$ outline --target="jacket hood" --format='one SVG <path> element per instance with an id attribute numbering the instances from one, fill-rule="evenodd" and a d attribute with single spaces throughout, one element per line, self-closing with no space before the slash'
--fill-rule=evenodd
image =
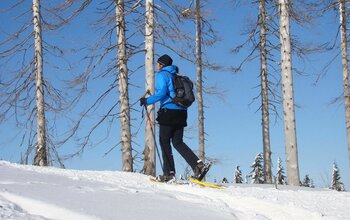
<path id="1" fill-rule="evenodd" d="M 174 65 L 169 65 L 171 66 L 166 66 L 161 69 L 160 71 L 166 71 L 172 73 L 170 74 L 174 74 L 178 73 L 178 67 Z"/>

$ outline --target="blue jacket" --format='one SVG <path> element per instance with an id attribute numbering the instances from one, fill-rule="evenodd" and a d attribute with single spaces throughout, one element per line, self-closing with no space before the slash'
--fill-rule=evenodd
<path id="1" fill-rule="evenodd" d="M 169 95 L 174 98 L 175 94 L 173 85 L 172 80 L 175 74 L 177 73 L 178 69 L 176 66 L 172 65 L 170 66 L 166 66 L 159 70 L 160 71 L 156 74 L 155 93 L 154 95 L 148 97 L 146 101 L 147 105 L 153 104 L 159 101 L 160 101 L 160 107 L 170 109 L 185 110 L 187 109 L 180 106 L 179 106 L 172 102 L 171 97 L 170 99 Z"/>

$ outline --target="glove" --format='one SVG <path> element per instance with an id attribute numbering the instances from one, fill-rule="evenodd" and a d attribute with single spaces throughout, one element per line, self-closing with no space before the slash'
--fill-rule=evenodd
<path id="1" fill-rule="evenodd" d="M 144 97 L 143 97 L 141 98 L 140 99 L 140 106 L 144 106 L 147 105 L 147 101 L 145 100 L 148 100 Z"/>

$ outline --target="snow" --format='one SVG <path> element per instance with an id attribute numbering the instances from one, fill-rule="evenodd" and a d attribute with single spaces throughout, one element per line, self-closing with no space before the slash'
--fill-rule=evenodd
<path id="1" fill-rule="evenodd" d="M 350 192 L 339 192 L 327 189 L 315 189 L 302 187 L 280 186 L 276 190 L 273 185 L 227 184 L 227 188 L 222 190 L 218 189 L 205 188 L 195 185 L 173 185 L 149 182 L 149 177 L 141 174 L 106 171 L 92 171 L 68 170 L 50 167 L 38 167 L 15 164 L 0 160 L 0 219 L 41 220 L 53 219 L 72 220 L 93 220 L 97 219 L 108 220 L 168 220 L 190 220 L 199 219 L 203 220 L 250 219 L 299 219 L 346 219 L 350 219 Z"/>

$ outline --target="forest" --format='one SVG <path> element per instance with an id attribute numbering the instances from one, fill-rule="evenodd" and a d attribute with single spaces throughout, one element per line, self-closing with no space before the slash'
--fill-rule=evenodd
<path id="1" fill-rule="evenodd" d="M 314 1 L 310 0 L 269 0 L 247 1 L 227 0 L 218 2 L 209 0 L 165 0 L 103 1 L 81 0 L 43 1 L 6 0 L 1 2 L 0 49 L 0 130 L 3 138 L 0 144 L 0 159 L 39 166 L 72 167 L 82 169 L 115 169 L 127 172 L 138 172 L 154 176 L 161 171 L 162 164 L 157 134 L 156 115 L 159 105 L 152 105 L 144 109 L 139 105 L 139 98 L 154 93 L 156 61 L 163 53 L 172 56 L 181 73 L 190 77 L 194 83 L 196 102 L 189 110 L 189 125 L 185 131 L 185 138 L 202 161 L 212 161 L 214 165 L 210 178 L 229 177 L 233 183 L 236 166 L 245 167 L 247 175 L 251 170 L 251 165 L 256 155 L 261 155 L 261 178 L 258 183 L 274 184 L 277 180 L 280 162 L 286 167 L 286 183 L 298 186 L 308 174 L 317 179 L 317 184 L 339 190 L 345 187 L 333 186 L 334 180 L 341 181 L 339 172 L 346 174 L 341 180 L 350 188 L 350 108 L 348 50 L 349 1 L 341 0 Z M 176 158 L 176 164 L 188 174 L 188 168 L 182 159 Z"/>

